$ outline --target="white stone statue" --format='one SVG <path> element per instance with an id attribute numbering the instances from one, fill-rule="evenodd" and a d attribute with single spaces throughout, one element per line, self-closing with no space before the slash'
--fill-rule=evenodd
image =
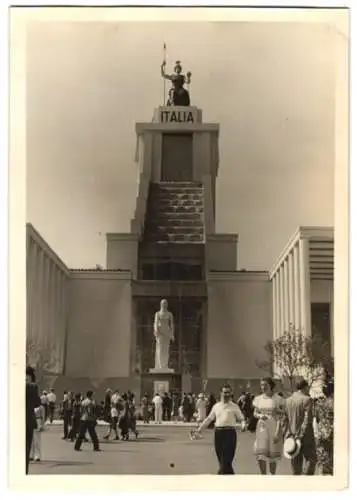
<path id="1" fill-rule="evenodd" d="M 174 322 L 172 313 L 168 309 L 168 303 L 166 299 L 162 299 L 160 303 L 160 310 L 155 313 L 154 324 L 154 334 L 156 341 L 155 364 L 155 370 L 160 370 L 173 371 L 168 368 L 169 356 L 170 342 L 174 340 Z"/>

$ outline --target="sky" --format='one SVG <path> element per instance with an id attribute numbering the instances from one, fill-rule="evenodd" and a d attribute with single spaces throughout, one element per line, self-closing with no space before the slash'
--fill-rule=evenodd
<path id="1" fill-rule="evenodd" d="M 136 140 L 135 122 L 151 122 L 154 109 L 163 102 L 163 83 L 160 77 L 160 66 L 163 56 L 163 41 L 167 46 L 167 70 L 178 59 L 182 61 L 183 69 L 192 71 L 191 103 L 203 110 L 203 121 L 220 123 L 220 162 L 217 184 L 216 231 L 239 234 L 238 269 L 269 270 L 298 226 L 333 226 L 335 130 L 336 31 L 330 24 L 289 22 L 170 22 L 58 22 L 32 23 L 28 26 L 26 58 L 27 126 L 27 221 L 31 222 L 57 254 L 70 268 L 105 266 L 106 232 L 128 232 L 134 212 L 137 190 L 137 165 L 134 160 Z"/>

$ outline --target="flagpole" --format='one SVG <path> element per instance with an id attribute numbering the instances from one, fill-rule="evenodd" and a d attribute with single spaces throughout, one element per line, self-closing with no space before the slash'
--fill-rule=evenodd
<path id="1" fill-rule="evenodd" d="M 163 95 L 163 106 L 165 106 L 166 92 L 166 79 L 164 78 Z M 166 64 L 166 44 L 164 41 L 163 48 L 163 60 Z"/>

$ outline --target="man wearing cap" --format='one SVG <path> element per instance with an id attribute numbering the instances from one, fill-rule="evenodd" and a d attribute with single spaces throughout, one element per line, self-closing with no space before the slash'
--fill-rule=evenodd
<path id="1" fill-rule="evenodd" d="M 245 422 L 244 417 L 237 404 L 232 401 L 232 391 L 230 387 L 226 385 L 221 389 L 221 401 L 215 404 L 208 416 L 193 434 L 199 434 L 213 422 L 215 423 L 215 430 L 214 443 L 216 455 L 219 462 L 219 469 L 218 474 L 223 475 L 234 474 L 232 463 L 235 455 L 237 440 L 236 426 L 237 422 L 241 422 L 241 429 L 245 430 Z"/>
<path id="2" fill-rule="evenodd" d="M 284 455 L 291 460 L 292 471 L 294 475 L 314 475 L 316 464 L 316 447 L 313 429 L 313 424 L 312 401 L 309 395 L 309 386 L 307 380 L 301 379 L 296 383 L 296 390 L 286 401 L 286 431 L 284 447 Z"/>

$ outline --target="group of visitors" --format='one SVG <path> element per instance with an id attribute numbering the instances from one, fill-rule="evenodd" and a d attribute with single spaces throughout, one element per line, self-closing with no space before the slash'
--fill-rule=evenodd
<path id="1" fill-rule="evenodd" d="M 192 393 L 183 393 L 182 398 L 178 393 L 173 392 L 161 394 L 155 393 L 152 399 L 146 392 L 142 399 L 139 414 L 144 423 L 149 423 L 151 420 L 158 424 L 162 423 L 162 421 L 175 421 L 192 422 L 197 420 L 201 415 L 201 420 L 205 417 L 207 410 L 210 410 L 213 405 L 209 406 L 211 402 L 201 392 L 197 397 Z"/>
<path id="2" fill-rule="evenodd" d="M 193 394 L 183 394 L 181 398 L 175 393 L 154 394 L 152 398 L 145 393 L 139 405 L 139 413 L 145 424 L 152 418 L 155 423 L 172 420 L 182 420 L 186 422 L 197 422 L 197 429 L 190 434 L 193 439 L 199 438 L 203 429 L 215 427 L 214 444 L 219 466 L 219 474 L 234 474 L 232 466 L 237 443 L 236 427 L 239 422 L 242 431 L 249 430 L 256 433 L 253 448 L 260 474 L 276 475 L 279 461 L 283 455 L 291 461 L 292 474 L 297 475 L 314 475 L 317 466 L 322 474 L 333 474 L 333 379 L 327 379 L 321 397 L 313 400 L 309 395 L 309 385 L 303 378 L 297 382 L 295 391 L 288 399 L 275 391 L 275 383 L 270 377 L 261 380 L 261 394 L 255 396 L 246 392 L 242 393 L 235 404 L 232 389 L 227 385 L 222 388 L 220 401 L 216 402 L 214 395 L 206 396 L 201 392 L 197 397 Z M 94 451 L 100 451 L 96 427 L 98 419 L 102 419 L 109 425 L 102 440 L 109 440 L 113 433 L 115 440 L 128 441 L 130 431 L 137 437 L 135 399 L 131 391 L 121 394 L 116 390 L 107 389 L 104 401 L 97 405 L 92 391 L 82 394 L 65 391 L 60 406 L 60 415 L 63 420 L 63 439 L 73 442 L 75 451 L 80 451 L 83 441 L 92 441 Z M 41 461 L 41 435 L 47 421 L 53 422 L 56 402 L 56 396 L 53 390 L 43 392 L 40 397 L 33 367 L 26 368 L 26 473 L 28 473 L 29 461 Z"/>
<path id="3" fill-rule="evenodd" d="M 309 395 L 309 384 L 303 378 L 296 383 L 296 389 L 292 395 L 286 399 L 281 394 L 275 392 L 275 382 L 270 378 L 266 378 L 261 381 L 261 394 L 255 397 L 252 402 L 253 414 L 255 421 L 256 435 L 253 447 L 260 473 L 264 475 L 268 473 L 275 475 L 277 471 L 277 465 L 283 454 L 291 461 L 291 467 L 293 475 L 314 475 L 317 466 L 320 473 L 324 475 L 333 475 L 333 380 L 326 380 L 321 397 L 312 401 Z M 202 431 L 213 423 L 215 427 L 214 445 L 219 465 L 219 474 L 235 474 L 232 467 L 237 441 L 236 424 L 240 422 L 242 432 L 248 428 L 248 423 L 245 415 L 239 405 L 232 402 L 232 392 L 230 386 L 224 386 L 221 392 L 221 401 L 215 404 L 208 416 L 191 435 L 195 438 L 199 438 Z"/>
<path id="4" fill-rule="evenodd" d="M 213 394 L 207 395 L 201 393 L 196 396 L 194 393 L 183 393 L 181 397 L 178 393 L 172 392 L 166 392 L 162 395 L 155 393 L 152 399 L 146 392 L 143 396 L 138 414 L 140 420 L 146 423 L 153 422 L 159 424 L 165 421 L 198 422 L 202 422 L 210 412 L 216 402 L 216 398 Z M 253 413 L 252 401 L 254 397 L 249 393 L 244 391 L 237 402 L 247 421 L 249 430 L 254 430 Z"/>

